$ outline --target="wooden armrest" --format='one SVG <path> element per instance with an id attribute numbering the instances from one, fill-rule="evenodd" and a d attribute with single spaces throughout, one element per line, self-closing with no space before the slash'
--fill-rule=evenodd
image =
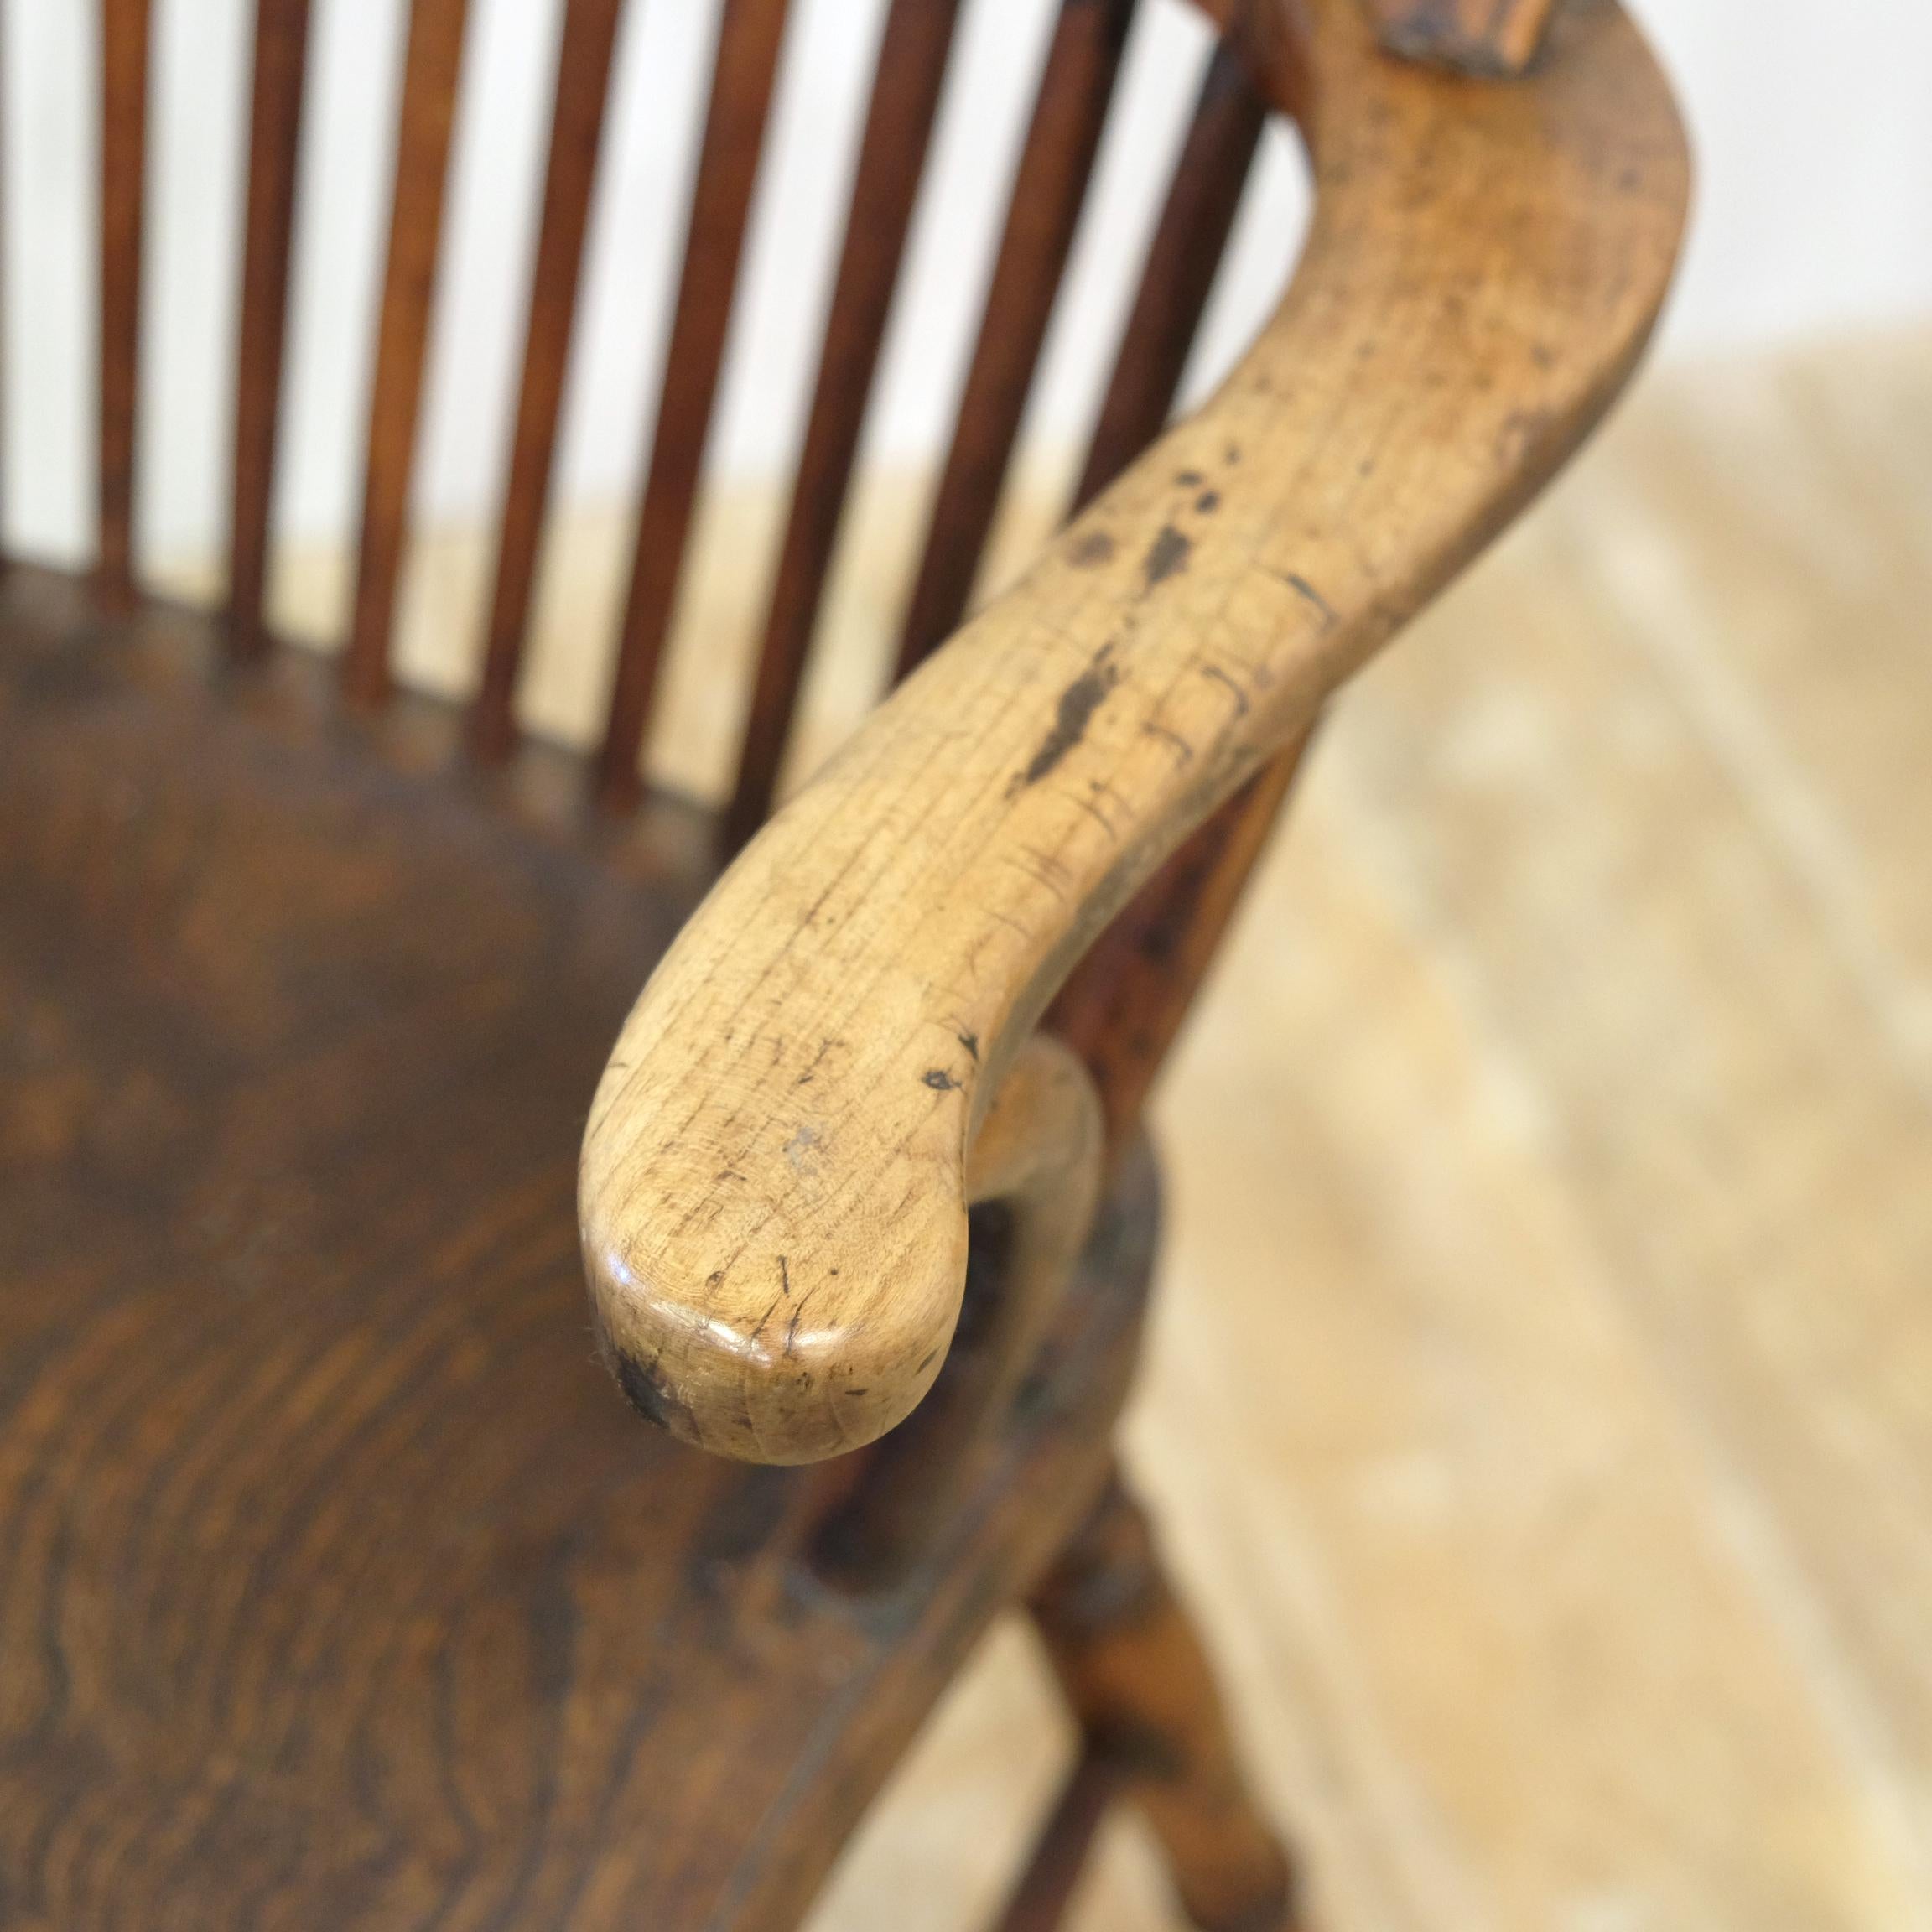
<path id="1" fill-rule="evenodd" d="M 958 1310 L 965 1259 L 968 1152 L 990 1096 L 1067 969 L 1151 868 L 1503 524 L 1576 445 L 1627 377 L 1666 288 L 1685 208 L 1687 158 L 1670 96 L 1639 37 L 1612 0 L 1576 0 L 1561 10 L 1530 79 L 1481 86 L 1379 55 L 1359 0 L 1325 0 L 1301 42 L 1270 13 L 1316 172 L 1316 215 L 1302 262 L 1274 320 L 1212 403 L 1169 434 L 1064 534 L 1015 591 L 971 621 L 885 704 L 730 868 L 653 974 L 623 1030 L 592 1107 L 580 1170 L 583 1242 L 601 1345 L 636 1405 L 704 1448 L 771 1462 L 810 1460 L 865 1443 L 906 1415 L 937 1374 Z"/>

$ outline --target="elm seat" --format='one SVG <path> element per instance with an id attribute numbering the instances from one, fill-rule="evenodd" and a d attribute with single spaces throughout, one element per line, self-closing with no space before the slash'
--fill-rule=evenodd
<path id="1" fill-rule="evenodd" d="M 764 1470 L 710 1458 L 640 1424 L 593 1356 L 572 1212 L 575 1145 L 599 1066 L 631 995 L 704 883 L 691 813 L 655 800 L 613 865 L 609 834 L 543 819 L 542 770 L 490 786 L 449 784 L 437 766 L 453 719 L 416 704 L 377 730 L 333 722 L 304 663 L 235 678 L 206 620 L 155 608 L 102 623 L 83 583 L 17 568 L 0 588 L 0 1922 L 10 1926 L 638 1926 L 674 1895 L 688 1924 L 788 1923 L 881 1776 L 881 1716 L 896 1748 L 1000 1603 L 1043 1563 L 1083 1490 L 1121 1384 L 1151 1245 L 1151 1194 L 1140 1168 L 1096 1236 L 1043 1379 L 952 1524 L 932 1587 L 862 1598 L 818 1584 L 797 1553 L 850 1479 L 843 1466 Z"/>

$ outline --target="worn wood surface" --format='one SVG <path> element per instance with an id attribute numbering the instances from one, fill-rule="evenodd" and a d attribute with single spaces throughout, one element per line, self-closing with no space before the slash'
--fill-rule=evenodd
<path id="1" fill-rule="evenodd" d="M 852 1588 L 891 1587 L 917 1566 L 975 1481 L 986 1454 L 997 1452 L 999 1426 L 1039 1362 L 1041 1342 L 1057 1317 L 1101 1193 L 1105 1145 L 1100 1103 L 1085 1066 L 1067 1045 L 1037 1034 L 1020 1051 L 975 1139 L 968 1177 L 969 1206 L 979 1210 L 962 1319 L 942 1379 L 912 1418 L 872 1448 L 864 1474 L 814 1548 L 818 1571 Z"/>
<path id="2" fill-rule="evenodd" d="M 801 1560 L 853 1470 L 747 1471 L 704 1457 L 637 1424 L 586 1348 L 570 1194 L 582 1101 L 641 960 L 662 949 L 697 892 L 693 842 L 645 820 L 621 848 L 554 803 L 539 757 L 488 789 L 447 782 L 462 723 L 449 709 L 403 699 L 373 729 L 345 730 L 314 664 L 286 659 L 237 682 L 217 621 L 148 610 L 106 627 L 86 584 L 20 566 L 0 586 L 0 1913 L 20 1927 L 329 1925 L 790 1926 L 923 1713 L 997 1608 L 1028 1588 L 1102 1483 L 1151 1260 L 1153 1184 L 1145 1157 L 1122 1175 L 1078 1275 L 1049 1311 L 1030 1401 L 1001 1418 L 918 1566 L 888 1597 L 858 1598 L 810 1582 Z M 1021 1133 L 995 1187 L 1024 1186 L 1034 1161 Z"/>
<path id="3" fill-rule="evenodd" d="M 1317 214 L 1301 267 L 1279 314 L 1222 392 L 1098 500 L 1009 597 L 984 612 L 891 699 L 741 856 L 669 953 L 621 1032 L 586 1130 L 579 1208 L 600 1332 L 647 1405 L 705 1447 L 776 1462 L 820 1457 L 870 1440 L 910 1410 L 937 1372 L 958 1308 L 965 1254 L 964 1156 L 976 1112 L 1072 963 L 1150 871 L 1202 818 L 1308 724 L 1318 703 L 1494 532 L 1575 444 L 1627 376 L 1669 278 L 1686 192 L 1681 135 L 1660 80 L 1632 28 L 1607 5 L 1569 14 L 1533 81 L 1475 90 L 1382 57 L 1352 3 L 1322 8 L 1311 58 L 1317 100 L 1353 106 L 1312 117 Z"/>
<path id="4" fill-rule="evenodd" d="M 52 1925 L 142 1905 L 197 1923 L 376 1914 L 637 1915 L 645 1898 L 760 1924 L 787 1917 L 971 1632 L 1047 1547 L 1105 1422 L 1104 1400 L 1062 1445 L 1000 1471 L 984 1493 L 1008 1545 L 962 1543 L 886 1642 L 870 1674 L 821 1602 L 800 1614 L 793 1570 L 823 1472 L 681 1478 L 693 1461 L 657 1441 L 640 1451 L 703 1522 L 639 1520 L 621 1422 L 576 1436 L 580 1360 L 543 1353 L 569 1265 L 552 1239 L 564 1176 L 525 1140 L 558 1122 L 558 1063 L 595 1046 L 586 1006 L 622 994 L 626 917 L 675 923 L 700 876 L 693 827 L 659 809 L 579 846 L 560 762 L 532 754 L 482 787 L 428 783 L 454 766 L 454 719 L 407 704 L 374 735 L 342 734 L 289 670 L 211 689 L 173 683 L 169 636 L 206 669 L 213 631 L 155 615 L 106 638 L 74 588 L 29 572 L 1 614 L 20 676 L 0 715 L 10 739 L 9 901 L 38 915 L 14 937 L 18 1108 L 8 1109 L 8 1238 L 35 1286 L 8 1310 L 34 1332 L 4 1354 L 0 1479 L 33 1568 L 8 1570 L 3 1722 L 13 1718 L 16 1887 Z M 1504 478 L 1534 479 L 1593 400 L 1588 358 L 1524 381 L 1547 420 L 1501 418 L 1487 466 L 1473 439 L 1446 480 L 1495 512 Z M 1474 334 L 1533 345 L 1568 257 L 1544 195 L 1478 205 L 1534 243 L 1530 280 L 1482 287 Z M 1368 554 L 1335 652 L 1364 646 L 1467 540 L 1427 529 L 1419 577 Z M 1570 181 L 1602 181 L 1618 141 L 1644 153 L 1645 124 L 1613 86 L 1603 132 L 1558 84 L 1555 137 Z M 650 1572 L 680 1689 L 622 1733 L 597 1728 L 637 1685 L 640 1576 Z M 781 1827 L 746 1867 L 730 1840 L 692 1831 L 749 1779 L 776 1792 Z M 1159 527 L 1144 497 L 1110 532 L 1147 535 L 1146 593 L 1199 572 L 1240 589 L 1234 552 L 1195 532 L 1178 569 L 1153 570 Z M 217 1436 L 291 1389 L 288 1453 L 222 1459 Z M 134 1490 L 186 1525 L 193 1574 L 163 1576 Z M 1618 184 L 1661 237 L 1672 216 L 1670 155 Z M 307 1555 L 359 1563 L 360 1597 L 315 1604 L 298 1572 Z M 1117 1386 L 1128 1337 L 1112 1336 L 1070 1379 L 1084 1399 Z M 58 1240 L 57 1211 L 81 1188 L 107 1201 L 84 1250 Z M 586 1810 L 579 1745 L 596 1763 L 641 1763 Z M 480 1125 L 455 1148 L 421 1124 L 454 1098 Z M 309 867 L 247 854 L 298 820 Z M 1377 157 L 1317 125 L 1332 174 Z M 50 1342 L 47 1309 L 83 1329 L 91 1366 Z M 1446 203 L 1473 189 L 1469 148 L 1451 142 Z M 1298 299 L 1343 311 L 1362 286 L 1345 277 Z M 44 1446 L 91 1426 L 88 1452 L 67 1472 Z M 98 942 L 104 923 L 155 936 L 123 958 Z M 210 1215 L 184 1228 L 174 1209 L 182 1178 Z M 296 1320 L 251 1285 L 293 1280 Z M 500 1217 L 477 1221 L 477 1202 L 513 1171 Z M 553 1593 L 562 1589 L 572 1644 L 559 1670 Z M 315 1478 L 276 1498 L 261 1487 L 291 1468 Z M 364 1704 L 340 1692 L 338 1670 L 378 1688 Z M 431 1284 L 421 1301 L 379 1293 L 399 1279 Z M 1574 29 L 1618 43 L 1607 8 Z M 1259 499 L 1248 518 L 1249 555 L 1266 551 Z M 787 1768 L 810 1760 L 823 1775 L 786 1785 Z M 562 1434 L 536 1414 L 559 1390 Z M 928 1644 L 921 1618 L 958 1613 Z M 301 1182 L 342 1182 L 319 1206 Z M 1481 106 L 1474 143 L 1498 132 Z"/>

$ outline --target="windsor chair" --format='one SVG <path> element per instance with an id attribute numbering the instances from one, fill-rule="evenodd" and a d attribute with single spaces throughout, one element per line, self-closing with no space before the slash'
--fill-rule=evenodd
<path id="1" fill-rule="evenodd" d="M 307 0 L 259 0 L 242 294 L 231 591 L 208 615 L 139 588 L 131 546 L 148 8 L 104 0 L 99 567 L 86 578 L 23 564 L 0 579 L 0 1915 L 10 1926 L 753 1926 L 793 1923 L 874 1791 L 978 1635 L 1026 1602 L 1057 1665 L 1087 1747 L 1011 1898 L 1011 1928 L 1054 1923 L 1106 1808 L 1143 1808 L 1193 1922 L 1233 1931 L 1296 1923 L 1287 1863 L 1241 1781 L 1207 1664 L 1114 1466 L 1109 1444 L 1137 1335 L 1156 1228 L 1142 1102 L 1286 788 L 1319 705 L 1499 527 L 1575 447 L 1628 376 L 1669 280 L 1686 165 L 1675 114 L 1649 57 L 1613 0 L 1540 6 L 1254 0 L 1212 9 L 1222 34 L 1166 201 L 1081 480 L 1076 515 L 1017 589 L 969 620 L 966 607 L 1106 116 L 1133 0 L 1066 0 L 1057 18 L 918 575 L 895 693 L 810 784 L 771 811 L 958 12 L 953 0 L 892 0 L 734 794 L 717 818 L 640 783 L 637 761 L 691 516 L 785 13 L 783 0 L 728 0 L 606 723 L 583 760 L 517 730 L 517 684 L 620 0 L 568 0 L 537 260 L 480 688 L 466 709 L 392 690 L 390 635 L 455 106 L 464 0 L 414 0 L 409 23 L 353 621 L 334 667 L 274 646 L 262 605 L 305 46 Z M 1315 226 L 1284 302 L 1234 376 L 1202 410 L 1166 424 L 1250 157 L 1270 115 L 1291 117 L 1316 185 Z"/>

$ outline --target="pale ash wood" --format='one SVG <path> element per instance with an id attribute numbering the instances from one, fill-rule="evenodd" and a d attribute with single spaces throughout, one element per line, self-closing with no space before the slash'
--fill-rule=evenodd
<path id="1" fill-rule="evenodd" d="M 1067 971 L 1140 881 L 1216 804 L 1306 725 L 1321 700 L 1480 547 L 1575 446 L 1628 376 L 1665 288 L 1684 216 L 1687 169 L 1680 129 L 1654 64 L 1620 12 L 1602 4 L 1566 14 L 1530 80 L 1481 90 L 1379 55 L 1354 0 L 1324 0 L 1306 55 L 1317 210 L 1304 262 L 1278 314 L 1212 405 L 1166 438 L 1070 529 L 1025 581 L 920 671 L 742 855 L 679 937 L 626 1022 L 591 1109 L 579 1176 L 580 1224 L 598 1327 L 635 1397 L 704 1447 L 773 1462 L 803 1461 L 866 1442 L 909 1412 L 936 1375 L 958 1311 L 966 1251 L 965 1159 L 975 1114 Z M 1284 25 L 1275 71 L 1299 69 Z"/>

